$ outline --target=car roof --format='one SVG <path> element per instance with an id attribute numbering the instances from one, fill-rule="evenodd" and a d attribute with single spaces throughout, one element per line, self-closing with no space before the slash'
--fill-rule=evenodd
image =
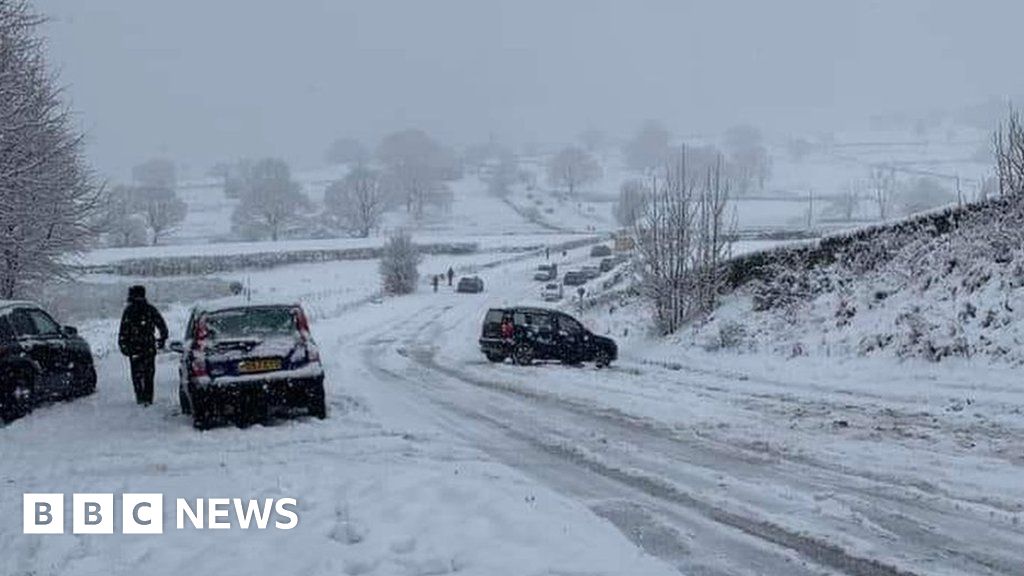
<path id="1" fill-rule="evenodd" d="M 31 301 L 19 300 L 0 300 L 0 312 L 12 308 L 27 307 L 38 308 L 42 308 L 36 303 Z"/>
<path id="2" fill-rule="evenodd" d="M 236 299 L 231 298 L 212 302 L 204 302 L 196 304 L 193 309 L 193 313 L 211 313 L 229 310 L 252 308 L 285 307 L 297 307 L 301 308 L 301 304 L 294 301 L 248 301 L 242 298 Z"/>
<path id="3" fill-rule="evenodd" d="M 559 314 L 563 314 L 560 311 L 547 308 L 537 307 L 521 306 L 523 307 L 493 308 L 489 311 L 509 312 L 510 311 L 514 313 L 536 313 Z"/>

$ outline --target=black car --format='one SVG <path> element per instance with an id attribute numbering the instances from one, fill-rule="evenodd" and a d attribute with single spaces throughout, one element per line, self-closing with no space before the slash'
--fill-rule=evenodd
<path id="1" fill-rule="evenodd" d="M 37 403 L 50 399 L 63 399 L 89 395 L 95 391 L 97 378 L 90 347 L 78 334 L 74 327 L 60 325 L 46 312 L 34 303 L 28 302 L 0 301 L 0 420 L 9 421 L 25 414 Z"/>
<path id="2" fill-rule="evenodd" d="M 462 277 L 457 284 L 456 291 L 460 293 L 479 293 L 484 291 L 484 283 L 482 279 L 477 276 Z"/>
<path id="3" fill-rule="evenodd" d="M 597 245 L 593 246 L 590 252 L 590 256 L 597 258 L 609 257 L 613 254 L 611 248 L 606 245 L 602 244 Z"/>
<path id="4" fill-rule="evenodd" d="M 547 282 L 556 280 L 558 276 L 557 264 L 551 263 L 553 264 L 547 264 L 539 265 L 535 274 L 534 275 L 534 280 Z"/>
<path id="5" fill-rule="evenodd" d="M 555 360 L 570 364 L 593 361 L 597 367 L 606 367 L 617 358 L 617 345 L 612 339 L 594 334 L 588 330 L 578 321 L 567 314 L 554 310 L 524 307 L 516 308 L 491 309 L 486 313 L 479 342 L 482 351 L 490 362 L 502 362 L 509 358 L 518 365 L 529 365 L 535 360 Z"/>
<path id="6" fill-rule="evenodd" d="M 563 284 L 567 286 L 580 286 L 585 284 L 589 280 L 588 275 L 581 271 L 569 271 L 571 272 L 566 272 L 563 278 Z"/>
<path id="7" fill-rule="evenodd" d="M 266 417 L 273 408 L 305 408 L 313 417 L 326 418 L 324 375 L 317 346 L 310 333 L 306 315 L 299 304 L 244 304 L 194 308 L 188 321 L 184 341 L 171 342 L 171 349 L 182 354 L 179 369 L 179 396 L 182 412 L 192 415 L 194 425 L 203 430 L 222 417 L 233 417 L 240 425 Z"/>

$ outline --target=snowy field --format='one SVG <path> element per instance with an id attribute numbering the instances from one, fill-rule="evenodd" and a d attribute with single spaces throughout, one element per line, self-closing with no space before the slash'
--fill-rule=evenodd
<path id="1" fill-rule="evenodd" d="M 19 519 L 22 491 L 162 492 L 172 497 L 298 497 L 301 526 L 292 532 L 174 530 L 161 537 L 25 537 L 16 522 L 0 525 L 0 573 L 16 575 L 153 573 L 400 574 L 1016 574 L 1022 564 L 1024 435 L 1018 420 L 1024 403 L 1013 372 L 978 364 L 942 371 L 930 366 L 879 359 L 834 361 L 704 353 L 671 341 L 650 340 L 637 328 L 621 339 L 621 326 L 642 326 L 641 311 L 593 309 L 583 317 L 594 330 L 620 338 L 623 358 L 609 371 L 546 364 L 527 368 L 487 363 L 476 347 L 480 319 L 488 306 L 535 302 L 538 285 L 529 278 L 542 256 L 511 260 L 477 254 L 455 263 L 461 271 L 479 270 L 488 287 L 482 295 L 457 295 L 446 287 L 434 295 L 424 280 L 417 295 L 377 301 L 375 267 L 367 261 L 289 267 L 251 274 L 250 283 L 261 296 L 300 300 L 310 309 L 328 373 L 329 419 L 297 418 L 242 430 L 227 426 L 199 434 L 177 410 L 174 357 L 160 357 L 156 404 L 147 411 L 133 405 L 125 361 L 111 350 L 116 323 L 102 319 L 81 326 L 100 358 L 99 392 L 85 400 L 46 407 L 0 431 L 1 514 Z M 180 334 L 185 308 L 167 310 L 173 334 Z M 570 252 L 562 269 L 589 261 L 585 248 Z M 420 270 L 442 268 L 447 262 L 428 260 Z"/>

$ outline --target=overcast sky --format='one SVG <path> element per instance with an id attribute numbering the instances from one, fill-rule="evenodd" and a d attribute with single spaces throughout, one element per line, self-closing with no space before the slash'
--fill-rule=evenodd
<path id="1" fill-rule="evenodd" d="M 453 144 L 484 140 L 492 133 L 506 140 L 566 141 L 588 126 L 624 134 L 645 118 L 661 118 L 679 133 L 704 132 L 746 120 L 772 130 L 825 128 L 884 111 L 955 106 L 995 96 L 1024 93 L 1024 73 L 1019 73 L 1019 24 L 1024 18 L 1024 1 L 760 0 L 735 1 L 379 0 L 356 2 L 320 0 L 259 1 L 247 0 L 36 0 L 37 8 L 54 19 L 45 28 L 52 56 L 90 139 L 90 153 L 100 170 L 117 179 L 133 164 L 156 154 L 173 157 L 199 172 L 214 161 L 277 154 L 301 166 L 315 165 L 331 138 L 352 135 L 372 143 L 384 132 L 410 126 L 420 127 Z"/>

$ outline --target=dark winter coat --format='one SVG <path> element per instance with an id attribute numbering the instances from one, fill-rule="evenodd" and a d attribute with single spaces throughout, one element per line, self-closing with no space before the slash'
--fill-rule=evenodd
<path id="1" fill-rule="evenodd" d="M 120 351 L 127 356 L 155 355 L 158 347 L 158 340 L 157 333 L 159 333 L 159 342 L 162 346 L 168 336 L 168 331 L 165 321 L 155 307 L 145 300 L 131 300 L 123 312 L 120 327 L 118 341 Z"/>

